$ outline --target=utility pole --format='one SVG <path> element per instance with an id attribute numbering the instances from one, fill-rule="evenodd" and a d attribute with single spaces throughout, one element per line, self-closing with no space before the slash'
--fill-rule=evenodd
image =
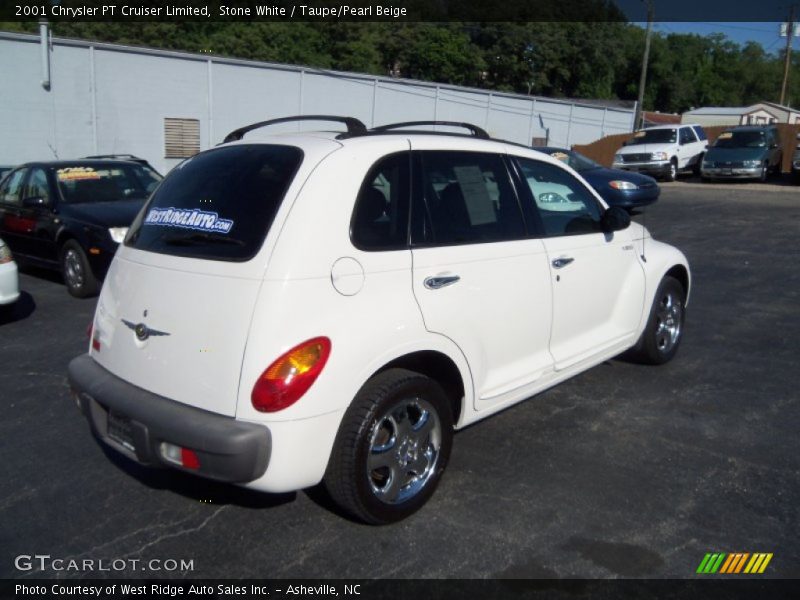
<path id="1" fill-rule="evenodd" d="M 788 80 L 791 54 L 792 42 L 794 31 L 794 4 L 790 8 L 787 27 L 787 41 L 785 53 L 784 73 L 779 104 L 784 105 Z"/>
<path id="2" fill-rule="evenodd" d="M 647 23 L 645 43 L 641 73 L 639 85 L 639 90 L 638 99 L 634 122 L 634 128 L 637 129 L 641 127 L 643 119 L 642 116 L 643 112 L 642 108 L 644 97 L 649 56 L 650 44 L 654 14 L 653 0 L 647 0 Z"/>

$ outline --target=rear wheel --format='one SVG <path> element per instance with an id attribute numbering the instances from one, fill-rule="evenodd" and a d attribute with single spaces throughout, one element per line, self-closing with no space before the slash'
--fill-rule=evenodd
<path id="1" fill-rule="evenodd" d="M 75 297 L 84 298 L 96 294 L 98 287 L 98 283 L 92 271 L 85 253 L 80 245 L 74 240 L 68 240 L 62 247 L 60 255 L 61 270 L 64 281 L 70 294 Z"/>
<path id="2" fill-rule="evenodd" d="M 627 353 L 628 357 L 638 362 L 657 365 L 666 363 L 672 359 L 676 353 L 682 339 L 685 314 L 685 305 L 686 293 L 679 280 L 667 275 L 661 282 L 655 296 L 648 321 L 642 334 L 636 345 Z"/>
<path id="3" fill-rule="evenodd" d="M 365 384 L 348 409 L 339 430 L 324 480 L 325 485 L 333 500 L 349 514 L 369 524 L 387 524 L 407 517 L 423 506 L 433 493 L 447 464 L 452 444 L 452 415 L 449 402 L 442 388 L 433 379 L 405 369 L 391 369 L 379 374 Z"/>

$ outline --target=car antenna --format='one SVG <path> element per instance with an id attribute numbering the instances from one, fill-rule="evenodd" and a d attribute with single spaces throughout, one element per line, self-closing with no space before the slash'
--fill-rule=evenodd
<path id="1" fill-rule="evenodd" d="M 646 255 L 646 239 L 648 231 L 646 227 L 646 216 L 647 212 L 646 207 L 643 207 L 642 212 L 643 216 L 642 223 L 643 228 L 642 247 L 641 259 L 645 262 L 647 262 Z"/>
<path id="2" fill-rule="evenodd" d="M 47 144 L 54 156 L 56 160 L 59 160 L 59 157 L 57 152 L 52 145 L 51 145 L 48 140 Z"/>

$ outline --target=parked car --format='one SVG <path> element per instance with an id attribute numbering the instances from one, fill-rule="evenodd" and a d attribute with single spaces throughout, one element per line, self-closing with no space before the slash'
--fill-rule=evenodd
<path id="1" fill-rule="evenodd" d="M 334 501 L 355 517 L 372 524 L 398 521 L 420 508 L 433 493 L 449 460 L 454 429 L 465 427 L 628 350 L 639 360 L 660 365 L 674 357 L 681 341 L 690 282 L 688 262 L 679 250 L 655 240 L 620 207 L 610 207 L 563 163 L 534 150 L 493 140 L 480 128 L 466 125 L 469 135 L 419 131 L 420 123 L 393 124 L 369 130 L 356 118 L 315 116 L 275 119 L 235 130 L 217 147 L 200 153 L 173 169 L 147 202 L 115 256 L 98 301 L 87 353 L 69 363 L 69 381 L 78 404 L 101 442 L 139 463 L 169 467 L 267 492 L 286 492 L 324 483 Z M 277 134 L 253 141 L 241 139 L 252 129 L 288 121 L 312 119 L 345 122 L 348 132 Z"/>
<path id="2" fill-rule="evenodd" d="M 620 206 L 627 209 L 642 207 L 656 202 L 660 193 L 660 189 L 655 179 L 647 175 L 615 169 L 609 169 L 581 154 L 572 150 L 554 147 L 535 147 L 534 149 L 549 155 L 565 163 L 580 174 L 604 199 L 609 206 Z"/>
<path id="3" fill-rule="evenodd" d="M 705 152 L 708 146 L 706 134 L 701 125 L 668 125 L 649 128 L 635 132 L 632 138 L 627 141 L 614 157 L 613 168 L 645 173 L 671 181 L 675 180 L 681 171 L 691 169 L 698 173 Z"/>
<path id="4" fill-rule="evenodd" d="M 85 297 L 97 293 L 99 280 L 104 277 L 112 258 L 128 227 L 162 177 L 144 165 L 127 161 L 107 160 L 81 160 L 76 161 L 38 162 L 24 164 L 9 173 L 0 185 L 0 233 L 19 261 L 44 267 L 60 269 L 69 292 L 76 297 Z"/>
<path id="5" fill-rule="evenodd" d="M 19 296 L 19 287 L 17 266 L 10 250 L 4 241 L 0 238 L 0 309 L 6 309 L 14 304 L 17 300 Z"/>
<path id="6" fill-rule="evenodd" d="M 800 184 L 800 134 L 797 134 L 798 143 L 795 150 L 793 154 L 791 170 L 792 178 L 794 184 L 796 185 Z"/>
<path id="7" fill-rule="evenodd" d="M 757 179 L 764 182 L 770 174 L 780 173 L 782 158 L 782 151 L 777 128 L 773 126 L 740 126 L 722 131 L 704 157 L 701 170 L 702 180 L 721 179 Z"/>

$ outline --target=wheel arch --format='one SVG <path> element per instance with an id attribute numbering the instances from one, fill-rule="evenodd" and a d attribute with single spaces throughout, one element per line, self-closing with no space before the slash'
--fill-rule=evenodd
<path id="1" fill-rule="evenodd" d="M 419 350 L 398 357 L 388 362 L 373 373 L 369 379 L 389 369 L 396 368 L 402 368 L 422 374 L 434 380 L 442 386 L 449 400 L 453 414 L 453 422 L 457 425 L 462 416 L 465 397 L 465 386 L 461 372 L 455 362 L 448 356 L 442 352 L 434 350 Z"/>
<path id="2" fill-rule="evenodd" d="M 667 270 L 663 277 L 669 276 L 674 278 L 680 282 L 686 294 L 686 303 L 687 305 L 690 291 L 691 279 L 687 268 L 681 264 L 676 264 Z"/>

